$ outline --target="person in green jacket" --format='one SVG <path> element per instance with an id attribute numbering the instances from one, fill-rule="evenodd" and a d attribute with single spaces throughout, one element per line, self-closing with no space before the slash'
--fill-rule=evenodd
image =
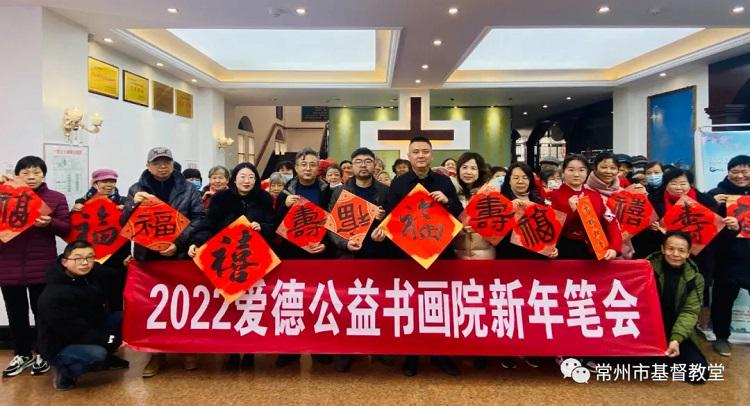
<path id="1" fill-rule="evenodd" d="M 665 355 L 670 359 L 670 363 L 686 364 L 686 379 L 692 383 L 706 383 L 708 362 L 698 346 L 696 328 L 703 301 L 704 280 L 695 263 L 690 258 L 691 236 L 683 231 L 668 231 L 665 236 L 660 252 L 656 252 L 647 257 L 655 271 L 664 326 L 668 341 L 668 347 Z M 694 370 L 702 373 L 689 373 Z"/>

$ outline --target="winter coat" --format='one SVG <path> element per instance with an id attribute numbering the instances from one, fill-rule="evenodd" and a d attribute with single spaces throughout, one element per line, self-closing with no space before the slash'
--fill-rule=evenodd
<path id="1" fill-rule="evenodd" d="M 187 249 L 190 245 L 194 230 L 197 221 L 204 218 L 206 214 L 201 198 L 200 192 L 178 172 L 174 170 L 171 180 L 175 183 L 169 195 L 167 203 L 190 220 L 190 223 L 174 242 L 177 248 L 177 254 L 172 257 L 164 257 L 138 244 L 134 244 L 134 256 L 138 261 L 149 260 L 180 259 L 185 258 Z M 138 182 L 131 186 L 128 192 L 128 198 L 123 213 L 121 223 L 126 222 L 130 217 L 137 206 L 133 201 L 135 194 L 141 191 L 156 195 L 158 194 L 148 182 L 156 182 L 147 169 L 142 174 Z"/>
<path id="2" fill-rule="evenodd" d="M 683 272 L 678 281 L 675 298 L 676 320 L 670 331 L 665 332 L 669 342 L 676 340 L 681 343 L 685 339 L 690 339 L 697 344 L 697 335 L 696 328 L 703 301 L 704 285 L 704 280 L 697 267 L 696 263 L 689 258 L 683 267 Z M 647 256 L 654 270 L 659 297 L 662 297 L 665 276 L 663 270 L 664 256 L 660 251 Z"/>
<path id="3" fill-rule="evenodd" d="M 480 259 L 495 259 L 496 254 L 494 246 L 486 240 L 479 234 L 475 232 L 468 232 L 463 228 L 453 240 L 453 247 L 456 258 L 461 259 L 473 260 Z M 466 207 L 473 196 L 477 191 L 476 189 L 472 190 L 470 197 L 464 194 L 455 178 L 451 178 L 454 185 L 460 202 L 463 208 Z"/>
<path id="4" fill-rule="evenodd" d="M 38 335 L 38 347 L 43 357 L 51 361 L 66 346 L 74 344 L 89 344 L 107 347 L 110 338 L 104 335 L 99 328 L 109 311 L 108 307 L 114 275 L 111 269 L 95 263 L 93 268 L 86 276 L 72 277 L 65 273 L 65 269 L 58 259 L 48 270 L 47 275 L 48 283 L 39 298 L 37 315 Z"/>
<path id="5" fill-rule="evenodd" d="M 717 251 L 716 260 L 717 266 L 715 271 L 718 277 L 726 277 L 741 283 L 744 286 L 750 285 L 750 238 L 737 238 L 738 231 L 732 231 L 725 228 L 717 238 Z M 717 185 L 717 186 L 706 194 L 712 198 L 718 194 L 737 195 L 750 195 L 750 187 L 740 188 L 726 178 Z M 722 203 L 718 208 L 719 215 L 727 216 L 727 209 L 726 205 Z"/>
<path id="6" fill-rule="evenodd" d="M 51 190 L 43 183 L 34 191 L 47 205 L 53 211 L 49 215 L 53 221 L 46 227 L 37 227 L 33 225 L 7 243 L 0 242 L 0 286 L 23 286 L 37 284 L 42 284 L 46 282 L 46 272 L 50 265 L 54 262 L 57 255 L 55 236 L 64 237 L 70 232 L 69 208 L 65 197 L 62 193 Z"/>
<path id="7" fill-rule="evenodd" d="M 252 193 L 245 196 L 240 196 L 234 187 L 215 194 L 210 200 L 207 216 L 196 224 L 196 234 L 192 241 L 199 246 L 204 243 L 214 235 L 216 235 L 242 215 L 246 216 L 250 222 L 258 222 L 261 226 L 261 234 L 267 242 L 274 237 L 276 228 L 274 222 L 274 215 L 271 196 L 265 191 L 259 189 L 256 193 Z"/>

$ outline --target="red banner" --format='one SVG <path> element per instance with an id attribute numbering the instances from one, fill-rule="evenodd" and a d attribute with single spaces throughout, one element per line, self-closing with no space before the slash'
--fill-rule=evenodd
<path id="1" fill-rule="evenodd" d="M 577 205 L 577 211 L 581 220 L 590 243 L 595 253 L 597 259 L 600 260 L 604 258 L 609 246 L 606 236 L 589 196 L 584 196 L 579 199 Z"/>
<path id="2" fill-rule="evenodd" d="M 125 343 L 139 351 L 191 353 L 307 353 L 473 355 L 661 356 L 667 348 L 653 271 L 648 261 L 477 261 L 443 260 L 435 262 L 428 273 L 411 260 L 286 260 L 233 303 L 226 302 L 192 261 L 131 262 L 126 289 L 123 331 Z"/>
<path id="3" fill-rule="evenodd" d="M 8 182 L 0 185 L 0 241 L 6 243 L 33 225 L 40 216 L 50 214 L 51 210 L 44 202 L 32 189 L 25 185 Z"/>
<path id="4" fill-rule="evenodd" d="M 736 217 L 739 223 L 740 230 L 737 236 L 739 238 L 750 238 L 750 196 L 729 196 L 727 203 L 727 216 Z"/>
<path id="5" fill-rule="evenodd" d="M 98 261 L 103 263 L 129 240 L 120 235 L 122 228 L 119 222 L 121 214 L 114 202 L 105 197 L 96 197 L 86 202 L 80 211 L 72 211 L 70 216 L 71 224 L 71 232 L 66 236 L 65 241 L 84 240 L 92 244 Z"/>

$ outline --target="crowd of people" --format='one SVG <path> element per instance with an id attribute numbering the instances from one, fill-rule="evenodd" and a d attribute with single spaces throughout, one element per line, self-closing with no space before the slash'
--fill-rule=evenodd
<path id="1" fill-rule="evenodd" d="M 741 288 L 750 288 L 750 239 L 735 238 L 741 227 L 737 219 L 726 214 L 728 195 L 750 195 L 750 156 L 739 155 L 729 160 L 727 177 L 706 194 L 696 189 L 693 173 L 687 169 L 604 151 L 591 161 L 582 155 L 570 154 L 561 162 L 553 158 L 543 158 L 537 170 L 520 161 L 506 167 L 491 166 L 478 152 L 466 152 L 433 168 L 433 149 L 429 139 L 415 136 L 408 145 L 408 159 L 396 159 L 388 173 L 384 161 L 367 148 L 354 149 L 348 160 L 337 163 L 321 159 L 316 151 L 306 148 L 298 153 L 294 162 L 280 162 L 271 176 L 262 181 L 255 164 L 244 162 L 229 170 L 221 166 L 211 168 L 204 188 L 200 172 L 190 168 L 182 173 L 169 148 L 152 148 L 146 158 L 146 168 L 124 196 L 119 194 L 116 170 L 100 168 L 91 174 L 92 189 L 71 207 L 80 211 L 88 199 L 104 196 L 116 204 L 124 220 L 145 200 L 154 195 L 187 217 L 191 223 L 172 244 L 158 253 L 136 244 L 127 244 L 102 264 L 96 263 L 92 246 L 84 241 L 73 241 L 58 257 L 54 238 L 66 236 L 70 230 L 70 212 L 64 195 L 46 187 L 47 168 L 43 159 L 31 155 L 18 160 L 13 176 L 3 176 L 1 183 L 14 177 L 32 189 L 53 211 L 39 218 L 31 228 L 5 244 L 0 242 L 0 279 L 15 352 L 2 376 L 13 377 L 29 369 L 35 376 L 54 369 L 56 389 L 71 389 L 83 373 L 100 369 L 129 367 L 127 362 L 116 355 L 121 342 L 122 299 L 128 262 L 193 258 L 198 247 L 242 215 L 252 220 L 251 227 L 262 235 L 281 259 L 407 258 L 406 254 L 393 244 L 378 225 L 418 183 L 425 187 L 433 198 L 457 218 L 482 185 L 492 184 L 519 209 L 531 203 L 547 205 L 567 215 L 557 247 L 540 255 L 511 243 L 509 236 L 493 246 L 467 225 L 439 258 L 473 259 L 597 259 L 576 208 L 580 198 L 588 196 L 610 243 L 603 259 L 647 259 L 652 263 L 657 281 L 670 359 L 708 364 L 695 341 L 697 325 L 712 323 L 716 338 L 712 348 L 724 357 L 732 355 L 729 340 L 732 306 Z M 620 190 L 646 194 L 660 217 L 683 196 L 688 196 L 721 215 L 726 228 L 696 257 L 690 257 L 691 236 L 681 231 L 664 232 L 657 221 L 631 239 L 623 240 L 619 223 L 606 206 L 607 199 Z M 291 206 L 303 198 L 329 211 L 345 190 L 374 204 L 379 210 L 371 230 L 362 242 L 348 241 L 332 233 L 309 250 L 302 250 L 274 233 Z M 352 365 L 352 356 L 313 355 L 315 362 L 334 363 L 337 370 L 346 372 Z M 145 378 L 156 375 L 167 361 L 164 355 L 154 354 L 142 373 Z M 451 357 L 435 356 L 432 363 L 451 376 L 460 373 Z M 253 354 L 231 354 L 227 362 L 229 368 L 252 367 Z M 418 356 L 407 356 L 401 370 L 410 377 L 418 373 Z M 297 362 L 299 354 L 283 354 L 275 361 L 279 368 Z M 199 367 L 194 355 L 182 356 L 185 370 Z M 29 306 L 37 323 L 38 337 L 35 341 L 29 322 Z M 503 367 L 514 368 L 514 360 L 502 359 Z"/>

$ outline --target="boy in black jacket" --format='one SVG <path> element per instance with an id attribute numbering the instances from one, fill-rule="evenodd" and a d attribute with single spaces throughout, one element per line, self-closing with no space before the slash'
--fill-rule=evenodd
<path id="1" fill-rule="evenodd" d="M 54 385 L 57 390 L 71 390 L 82 373 L 105 368 L 116 369 L 129 367 L 129 363 L 113 355 L 121 343 L 121 334 L 122 312 L 109 312 L 108 301 L 115 275 L 110 270 L 96 263 L 93 247 L 88 242 L 79 240 L 68 244 L 63 253 L 47 273 L 48 283 L 40 297 L 38 307 L 39 348 L 44 357 L 51 361 L 55 373 Z"/>

